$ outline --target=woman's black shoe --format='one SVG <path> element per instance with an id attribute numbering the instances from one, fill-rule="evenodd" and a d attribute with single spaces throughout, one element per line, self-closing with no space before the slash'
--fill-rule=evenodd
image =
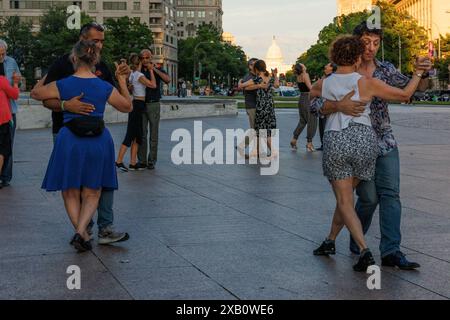
<path id="1" fill-rule="evenodd" d="M 313 251 L 313 254 L 317 256 L 323 256 L 334 255 L 336 254 L 335 241 L 326 239 L 319 248 Z"/>
<path id="2" fill-rule="evenodd" d="M 376 264 L 372 254 L 369 249 L 364 249 L 366 250 L 363 250 L 357 263 L 353 267 L 354 271 L 361 272 L 366 272 L 368 267 Z"/>
<path id="3" fill-rule="evenodd" d="M 84 252 L 92 250 L 92 246 L 90 242 L 91 241 L 86 241 L 82 238 L 80 234 L 76 233 L 73 238 L 71 242 L 71 243 L 78 251 L 79 252 Z"/>

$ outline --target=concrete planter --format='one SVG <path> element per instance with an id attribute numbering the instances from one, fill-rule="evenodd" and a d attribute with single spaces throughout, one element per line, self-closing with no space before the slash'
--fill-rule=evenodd
<path id="1" fill-rule="evenodd" d="M 236 100 L 199 99 L 185 99 L 163 98 L 161 101 L 161 119 L 199 118 L 204 117 L 229 116 L 237 116 L 238 112 L 238 105 Z M 51 112 L 47 109 L 43 107 L 41 102 L 27 98 L 23 93 L 18 102 L 19 106 L 19 110 L 17 114 L 17 121 L 18 129 L 34 129 L 51 127 Z M 108 105 L 104 118 L 106 123 L 126 123 L 128 118 L 127 114 L 120 113 Z"/>

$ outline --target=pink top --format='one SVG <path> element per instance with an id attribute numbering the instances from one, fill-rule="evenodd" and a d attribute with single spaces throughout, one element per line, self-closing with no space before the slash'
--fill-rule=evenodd
<path id="1" fill-rule="evenodd" d="M 6 77 L 0 75 L 0 125 L 2 125 L 9 122 L 12 118 L 10 103 L 9 101 L 10 99 L 17 100 L 19 96 L 19 89 L 11 86 L 9 82 Z"/>

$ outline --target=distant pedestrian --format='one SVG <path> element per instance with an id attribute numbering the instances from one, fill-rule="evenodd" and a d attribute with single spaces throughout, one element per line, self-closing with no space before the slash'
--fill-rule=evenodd
<path id="1" fill-rule="evenodd" d="M 9 103 L 12 115 L 12 125 L 10 130 L 11 138 L 11 147 L 12 149 L 10 155 L 4 159 L 4 163 L 3 168 L 0 172 L 0 185 L 3 187 L 7 187 L 10 185 L 13 175 L 13 149 L 15 133 L 17 125 L 17 121 L 16 114 L 18 110 L 18 106 L 17 101 L 13 99 L 9 99 Z M 15 60 L 11 57 L 7 55 L 8 46 L 6 42 L 0 39 L 0 76 L 5 76 L 9 83 L 10 84 L 14 83 L 14 77 L 22 77 L 18 66 Z"/>
<path id="2" fill-rule="evenodd" d="M 0 78 L 0 171 L 2 170 L 5 164 L 5 158 L 6 160 L 12 155 L 12 138 L 13 118 L 12 116 L 10 100 L 17 100 L 19 96 L 19 87 L 20 77 L 15 74 L 13 76 L 13 85 L 11 86 L 8 80 L 5 76 L 1 75 Z M 3 186 L 3 183 L 0 183 L 0 190 Z"/>
<path id="3" fill-rule="evenodd" d="M 314 137 L 316 133 L 317 127 L 317 117 L 310 113 L 310 90 L 312 86 L 309 74 L 308 74 L 306 66 L 302 64 L 296 64 L 294 72 L 296 76 L 298 88 L 300 92 L 300 95 L 298 105 L 300 119 L 295 130 L 294 129 L 293 137 L 290 143 L 291 148 L 297 150 L 297 141 L 300 135 L 307 125 L 307 141 L 306 148 L 309 153 L 315 151 L 314 147 L 312 143 Z"/>

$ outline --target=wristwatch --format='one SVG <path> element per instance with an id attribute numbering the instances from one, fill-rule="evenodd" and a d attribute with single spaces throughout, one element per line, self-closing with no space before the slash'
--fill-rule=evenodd
<path id="1" fill-rule="evenodd" d="M 428 71 L 424 73 L 423 74 L 421 78 L 424 79 L 428 78 L 430 76 L 430 72 Z"/>

